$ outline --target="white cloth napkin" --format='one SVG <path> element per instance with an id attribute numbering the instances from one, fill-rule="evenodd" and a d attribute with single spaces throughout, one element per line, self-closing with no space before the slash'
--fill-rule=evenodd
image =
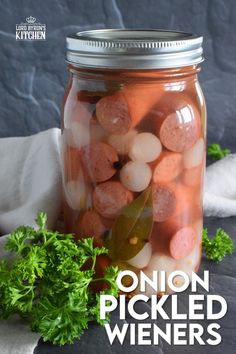
<path id="1" fill-rule="evenodd" d="M 39 211 L 44 210 L 48 216 L 48 226 L 51 227 L 54 223 L 60 208 L 60 185 L 61 181 L 60 166 L 60 130 L 55 128 L 29 137 L 11 138 L 6 138 L 0 139 L 0 232 L 4 234 L 8 233 L 17 226 L 24 224 L 32 225 L 35 216 Z"/>
<path id="2" fill-rule="evenodd" d="M 204 207 L 204 212 L 205 216 L 227 217 L 236 215 L 236 154 L 232 154 L 225 158 L 214 163 L 208 167 L 207 167 L 205 179 Z"/>
<path id="3" fill-rule="evenodd" d="M 46 212 L 48 216 L 48 226 L 51 227 L 55 225 L 59 214 L 61 201 L 60 146 L 60 129 L 51 129 L 49 130 L 29 137 L 19 138 L 6 138 L 0 139 L 0 230 L 1 235 L 7 234 L 16 227 L 22 224 L 34 225 L 34 219 L 37 213 L 42 210 Z M 232 155 L 216 163 L 207 168 L 206 176 L 204 205 L 205 209 L 205 215 L 210 216 L 227 216 L 236 215 L 236 155 Z M 38 342 L 39 335 L 31 332 L 17 317 L 9 321 L 0 321 L 0 354 L 32 354 Z M 9 256 L 3 249 L 7 235 L 0 238 L 0 258 Z"/>
<path id="4" fill-rule="evenodd" d="M 33 226 L 36 214 L 40 211 L 45 211 L 48 216 L 48 226 L 51 227 L 55 225 L 59 214 L 61 203 L 61 184 L 60 161 L 60 129 L 51 129 L 49 130 L 29 137 L 19 138 L 6 138 L 0 139 L 0 234 L 5 234 L 9 233 L 18 226 L 24 224 Z M 32 354 L 37 344 L 40 337 L 37 333 L 32 333 L 28 327 L 17 317 L 10 320 L 0 322 L 0 354 Z M 0 259 L 9 255 L 3 250 L 7 235 L 0 238 Z"/>

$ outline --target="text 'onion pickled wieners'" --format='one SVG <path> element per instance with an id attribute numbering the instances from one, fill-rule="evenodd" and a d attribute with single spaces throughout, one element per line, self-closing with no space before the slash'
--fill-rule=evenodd
<path id="1" fill-rule="evenodd" d="M 188 227 L 184 227 L 180 229 L 173 234 L 171 239 L 169 248 L 170 254 L 174 259 L 178 260 L 183 258 L 190 254 L 192 250 L 193 250 L 196 243 L 197 239 L 196 231 L 191 227 L 190 226 Z"/>
<path id="2" fill-rule="evenodd" d="M 83 213 L 82 214 L 79 218 L 78 224 L 76 226 L 76 232 L 79 236 L 80 237 L 93 237 L 95 238 L 95 242 L 98 246 L 102 246 L 102 241 L 101 237 L 103 233 L 104 233 L 106 229 L 102 222 L 101 218 L 100 217 L 95 211 L 91 210 L 88 210 Z"/>
<path id="3" fill-rule="evenodd" d="M 124 165 L 120 172 L 120 179 L 123 185 L 129 190 L 135 192 L 140 192 L 146 189 L 148 186 L 151 180 L 152 172 L 150 167 L 148 164 L 139 162 L 130 161 Z"/>
<path id="4" fill-rule="evenodd" d="M 102 182 L 107 180 L 111 178 L 117 171 L 113 164 L 119 160 L 118 156 L 114 148 L 109 145 L 102 142 L 96 142 L 98 143 L 93 143 L 81 149 L 81 160 L 85 174 L 93 182 Z"/>
<path id="5" fill-rule="evenodd" d="M 137 134 L 132 141 L 129 151 L 129 157 L 134 161 L 142 162 L 146 163 L 151 162 L 157 159 L 162 151 L 162 147 L 160 141 L 154 134 L 146 132 L 138 134 Z"/>
<path id="6" fill-rule="evenodd" d="M 176 197 L 174 191 L 170 188 L 169 187 L 156 184 L 155 185 L 154 183 L 152 192 L 153 198 L 153 210 L 154 220 L 158 222 L 164 221 L 174 214 L 174 213 L 176 206 Z"/>
<path id="7" fill-rule="evenodd" d="M 182 158 L 181 154 L 166 151 L 161 154 L 161 155 L 159 159 L 157 160 L 156 165 L 153 172 L 153 179 L 154 183 L 166 183 L 170 181 L 175 179 L 181 172 L 183 168 L 182 159 Z"/>
<path id="8" fill-rule="evenodd" d="M 165 94 L 156 107 L 156 118 L 154 121 L 154 128 L 162 143 L 168 150 L 175 152 L 183 152 L 189 149 L 194 145 L 201 134 L 200 129 L 201 122 L 200 121 L 200 115 L 197 109 L 196 109 L 187 95 L 181 94 L 181 91 Z"/>
<path id="9" fill-rule="evenodd" d="M 128 204 L 133 200 L 133 196 L 131 192 L 126 189 L 120 182 L 116 181 L 112 181 L 103 183 L 97 185 L 94 191 L 93 196 L 93 203 L 94 207 L 99 214 L 106 218 L 110 218 L 112 219 L 118 216 L 122 208 Z"/>

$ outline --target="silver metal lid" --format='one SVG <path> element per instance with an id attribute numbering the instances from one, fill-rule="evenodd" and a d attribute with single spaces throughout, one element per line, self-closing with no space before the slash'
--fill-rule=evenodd
<path id="1" fill-rule="evenodd" d="M 104 29 L 102 30 L 84 31 L 67 36 L 67 51 L 66 58 L 67 62 L 79 67 L 86 68 L 130 69 L 150 69 L 173 68 L 197 64 L 203 61 L 202 51 L 202 45 L 203 37 L 183 32 L 160 30 L 149 30 L 111 29 Z"/>

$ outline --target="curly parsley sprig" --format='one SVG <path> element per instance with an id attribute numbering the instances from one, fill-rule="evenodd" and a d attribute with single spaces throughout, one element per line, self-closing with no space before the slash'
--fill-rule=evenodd
<path id="1" fill-rule="evenodd" d="M 231 154 L 231 150 L 227 149 L 222 149 L 220 145 L 215 143 L 213 144 L 209 144 L 207 147 L 207 156 L 213 160 L 219 160 Z"/>
<path id="2" fill-rule="evenodd" d="M 37 219 L 38 230 L 28 226 L 18 227 L 10 236 L 6 245 L 7 250 L 15 253 L 15 258 L 12 264 L 4 260 L 0 262 L 0 318 L 5 319 L 14 314 L 18 314 L 28 321 L 32 329 L 40 333 L 45 341 L 50 341 L 56 345 L 72 344 L 75 339 L 79 339 L 90 321 L 96 320 L 99 324 L 104 324 L 99 318 L 99 301 L 101 293 L 107 293 L 117 296 L 118 292 L 116 281 L 118 267 L 108 267 L 103 277 L 98 279 L 107 283 L 107 287 L 103 292 L 95 294 L 90 290 L 90 284 L 97 281 L 95 271 L 97 257 L 108 252 L 107 248 L 100 248 L 94 247 L 92 237 L 75 242 L 72 234 L 62 234 L 56 231 L 51 231 L 46 229 L 47 218 L 45 213 L 39 213 Z"/>
<path id="3" fill-rule="evenodd" d="M 233 241 L 229 235 L 221 228 L 217 229 L 216 234 L 213 238 L 209 238 L 208 235 L 208 231 L 205 227 L 205 229 L 203 229 L 202 238 L 202 247 L 206 254 L 207 258 L 213 261 L 218 262 L 222 261 L 225 257 L 225 256 L 233 253 L 235 249 L 235 247 Z"/>

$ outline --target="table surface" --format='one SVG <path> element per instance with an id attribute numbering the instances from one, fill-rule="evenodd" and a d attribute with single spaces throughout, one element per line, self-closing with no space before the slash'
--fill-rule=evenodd
<path id="1" fill-rule="evenodd" d="M 236 354 L 236 302 L 235 298 L 236 290 L 236 277 L 235 273 L 236 265 L 236 254 L 228 257 L 219 264 L 209 261 L 203 256 L 202 264 L 200 270 L 200 276 L 205 268 L 210 271 L 210 294 L 217 294 L 223 296 L 228 304 L 228 310 L 226 315 L 220 320 L 213 321 L 220 324 L 221 327 L 219 331 L 222 337 L 221 343 L 216 346 L 211 346 L 207 344 L 203 346 L 197 345 L 176 346 L 167 344 L 163 339 L 158 346 L 151 345 L 146 346 L 130 345 L 128 335 L 124 344 L 120 345 L 117 341 L 111 346 L 104 328 L 94 324 L 90 325 L 88 330 L 84 333 L 80 341 L 68 346 L 59 347 L 40 341 L 38 346 L 35 350 L 34 354 L 91 354 L 137 354 L 143 352 L 150 354 L 206 354 L 219 354 L 223 353 L 232 354 Z M 224 228 L 236 241 L 236 217 L 230 218 L 205 218 L 205 225 L 212 234 L 220 227 Z M 188 307 L 188 300 L 189 290 L 178 296 L 180 303 L 180 311 L 186 312 Z M 111 322 L 112 328 L 116 323 L 122 325 L 124 322 L 118 319 L 118 310 L 112 314 Z M 150 304 L 143 304 L 139 303 L 140 311 L 150 311 Z M 205 331 L 209 321 L 205 320 L 197 321 L 203 326 Z M 164 320 L 160 319 L 155 323 L 161 327 L 164 325 Z M 128 317 L 127 322 L 138 322 Z M 165 311 L 171 306 L 167 301 Z M 148 324 L 152 321 L 147 320 Z"/>

